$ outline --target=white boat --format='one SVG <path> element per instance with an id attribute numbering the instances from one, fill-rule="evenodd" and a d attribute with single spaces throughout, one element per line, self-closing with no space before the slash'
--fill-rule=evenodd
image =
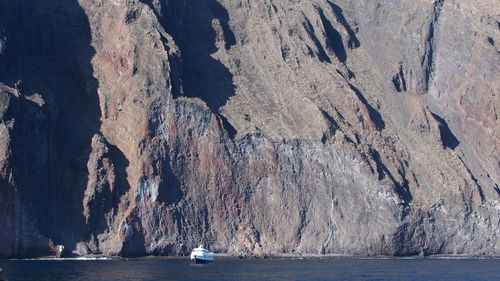
<path id="1" fill-rule="evenodd" d="M 191 253 L 191 262 L 196 264 L 201 263 L 212 263 L 215 261 L 213 253 L 202 247 L 204 246 L 200 245 L 199 244 L 198 248 L 193 249 Z"/>

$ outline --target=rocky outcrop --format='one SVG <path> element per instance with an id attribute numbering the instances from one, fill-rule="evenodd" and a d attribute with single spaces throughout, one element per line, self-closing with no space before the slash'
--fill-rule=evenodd
<path id="1" fill-rule="evenodd" d="M 127 0 L 99 1 L 20 1 L 0 0 L 0 14 L 10 21 L 0 21 L 0 129 L 0 256 L 23 256 L 49 253 L 49 243 L 64 245 L 66 253 L 136 256 L 143 255 L 184 255 L 201 241 L 217 252 L 254 255 L 305 254 L 388 255 L 436 254 L 499 254 L 500 196 L 498 165 L 498 96 L 499 50 L 498 5 L 493 1 L 331 1 Z"/>

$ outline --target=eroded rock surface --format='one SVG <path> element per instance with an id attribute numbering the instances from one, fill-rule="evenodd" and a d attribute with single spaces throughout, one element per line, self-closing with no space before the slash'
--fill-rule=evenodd
<path id="1" fill-rule="evenodd" d="M 0 0 L 0 257 L 39 255 L 49 252 L 49 241 L 64 246 L 67 253 L 135 256 L 142 255 L 182 255 L 202 241 L 215 251 L 246 255 L 307 254 L 391 255 L 434 254 L 473 254 L 500 255 L 499 103 L 500 29 L 500 6 L 496 0 L 471 1 L 445 0 L 392 1 L 300 0 L 279 1 L 217 0 L 122 0 L 22 1 Z"/>

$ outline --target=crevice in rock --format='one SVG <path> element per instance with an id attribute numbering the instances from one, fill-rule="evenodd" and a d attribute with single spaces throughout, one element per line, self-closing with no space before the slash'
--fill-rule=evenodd
<path id="1" fill-rule="evenodd" d="M 344 63 L 347 59 L 347 55 L 344 47 L 342 37 L 340 33 L 333 27 L 330 21 L 326 18 L 322 9 L 316 8 L 319 14 L 322 24 L 324 28 L 326 38 L 326 47 L 329 51 L 333 52 L 340 62 Z"/>
<path id="2" fill-rule="evenodd" d="M 316 46 L 317 52 L 312 51 L 312 49 L 308 46 L 311 56 L 311 52 L 316 55 L 321 62 L 331 63 L 331 61 L 323 47 L 317 37 L 314 29 L 308 18 L 304 15 L 304 19 L 303 26 L 310 38 Z"/>
<path id="3" fill-rule="evenodd" d="M 299 212 L 299 225 L 298 227 L 295 235 L 296 239 L 296 246 L 294 247 L 298 247 L 299 246 L 302 239 L 303 232 L 305 227 L 307 223 L 306 220 L 307 208 L 301 207 L 301 209 Z"/>
<path id="4" fill-rule="evenodd" d="M 432 74 L 434 70 L 434 55 L 436 42 L 434 37 L 435 35 L 439 18 L 444 2 L 444 0 L 436 0 L 433 5 L 433 13 L 431 22 L 429 26 L 429 30 L 428 35 L 426 39 L 425 53 L 421 60 L 421 64 L 424 68 L 424 91 L 428 90 Z"/>
<path id="5" fill-rule="evenodd" d="M 320 109 L 320 110 L 324 117 L 328 122 L 329 123 L 329 127 L 328 131 L 324 133 L 321 139 L 322 143 L 325 144 L 329 138 L 330 138 L 335 135 L 335 133 L 340 127 L 337 122 L 329 113 L 322 109 Z"/>
<path id="6" fill-rule="evenodd" d="M 228 134 L 229 138 L 234 139 L 237 133 L 237 131 L 231 124 L 227 119 L 226 117 L 221 114 L 215 114 L 220 118 L 222 126 Z"/>
<path id="7" fill-rule="evenodd" d="M 379 181 L 384 179 L 387 173 L 390 174 L 390 173 L 382 162 L 380 158 L 380 154 L 375 149 L 371 149 L 370 152 L 370 154 L 375 162 Z"/>
<path id="8" fill-rule="evenodd" d="M 402 64 L 401 66 L 400 64 L 399 71 L 392 79 L 392 82 L 397 92 L 400 92 L 407 91 L 405 76 L 404 73 Z"/>
<path id="9" fill-rule="evenodd" d="M 321 112 L 325 118 L 330 124 L 330 126 L 329 126 L 332 133 L 335 133 L 336 130 L 340 128 L 340 127 L 337 122 L 329 113 L 322 109 L 320 109 Z"/>
<path id="10" fill-rule="evenodd" d="M 284 44 L 285 45 L 281 45 L 280 52 L 281 50 L 281 56 L 284 62 L 287 62 L 289 58 L 290 49 L 288 45 Z"/>
<path id="11" fill-rule="evenodd" d="M 338 69 L 334 70 L 340 75 L 341 75 L 344 80 L 348 81 L 356 77 L 355 73 L 353 73 L 346 65 L 345 70 L 347 73 L 345 74 Z"/>
<path id="12" fill-rule="evenodd" d="M 171 89 L 173 98 L 176 99 L 181 96 L 183 95 L 182 73 L 180 67 L 181 63 L 181 59 L 177 54 L 171 55 L 169 53 L 168 57 L 170 68 L 170 84 L 172 88 Z"/>
<path id="13" fill-rule="evenodd" d="M 350 88 L 351 88 L 358 98 L 363 104 L 367 108 L 370 118 L 373 122 L 375 126 L 375 128 L 379 131 L 383 130 L 385 127 L 385 123 L 380 113 L 374 108 L 373 108 L 363 95 L 360 90 L 356 88 L 356 87 L 349 83 L 348 84 Z"/>
<path id="14" fill-rule="evenodd" d="M 488 36 L 487 39 L 487 40 L 493 47 L 495 44 L 494 39 L 492 37 Z"/>
<path id="15" fill-rule="evenodd" d="M 453 150 L 461 143 L 459 141 L 450 129 L 446 121 L 442 118 L 436 114 L 431 112 L 431 114 L 438 123 L 439 123 L 440 137 L 444 148 L 449 148 Z"/>
<path id="16" fill-rule="evenodd" d="M 382 160 L 378 151 L 374 148 L 370 148 L 369 152 L 372 158 L 375 162 L 378 175 L 378 180 L 383 180 L 385 176 L 388 176 L 391 181 L 394 185 L 397 193 L 404 202 L 404 204 L 408 204 L 412 200 L 412 196 L 409 187 L 409 183 L 405 176 L 403 171 L 397 170 L 402 179 L 402 183 L 396 180 L 390 171 L 384 164 Z"/>
<path id="17" fill-rule="evenodd" d="M 331 7 L 336 17 L 338 22 L 344 27 L 347 32 L 349 36 L 348 45 L 349 48 L 352 49 L 360 47 L 360 43 L 354 31 L 348 23 L 346 19 L 343 14 L 343 10 L 338 6 L 332 2 L 331 1 L 327 1 L 327 2 Z"/>
<path id="18" fill-rule="evenodd" d="M 495 183 L 494 185 L 494 189 L 497 193 L 500 197 L 500 186 L 499 188 L 498 184 Z"/>
<path id="19" fill-rule="evenodd" d="M 354 72 L 353 72 L 348 68 L 347 69 L 348 73 L 348 77 L 349 79 L 353 79 L 354 78 L 355 80 L 356 76 Z"/>
<path id="20" fill-rule="evenodd" d="M 478 190 L 478 193 L 481 199 L 481 203 L 485 201 L 485 198 L 483 190 L 481 185 L 478 180 L 473 174 L 472 172 L 466 164 L 464 160 L 461 156 L 458 156 L 464 167 L 471 178 L 474 182 Z"/>

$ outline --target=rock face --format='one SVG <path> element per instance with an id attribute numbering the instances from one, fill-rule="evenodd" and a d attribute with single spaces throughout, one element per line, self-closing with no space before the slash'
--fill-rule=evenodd
<path id="1" fill-rule="evenodd" d="M 303 1 L 195 0 L 53 0 L 0 0 L 0 258 L 49 254 L 49 243 L 64 245 L 66 253 L 134 256 L 145 255 L 185 255 L 201 241 L 217 252 L 254 255 L 301 254 L 395 255 L 432 254 L 500 254 L 500 165 L 499 140 L 500 6 L 496 0 Z"/>

